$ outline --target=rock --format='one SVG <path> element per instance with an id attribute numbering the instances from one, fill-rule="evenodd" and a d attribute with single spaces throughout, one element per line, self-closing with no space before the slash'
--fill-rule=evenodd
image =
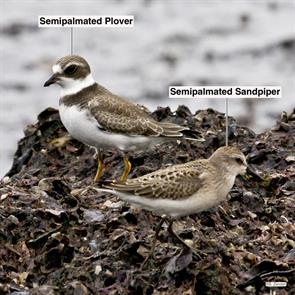
<path id="1" fill-rule="evenodd" d="M 102 212 L 98 210 L 85 210 L 84 213 L 84 218 L 85 222 L 90 223 L 101 222 L 104 218 L 104 214 L 100 213 Z"/>
<path id="2" fill-rule="evenodd" d="M 28 126 L 23 139 L 19 142 L 12 167 L 0 184 L 0 262 L 0 294 L 93 294 L 195 294 L 241 294 L 235 286 L 239 284 L 241 290 L 250 289 L 252 293 L 267 292 L 263 284 L 260 291 L 255 284 L 251 285 L 251 278 L 266 271 L 290 271 L 294 266 L 294 239 L 295 235 L 294 204 L 294 177 L 295 109 L 292 114 L 283 113 L 274 129 L 258 134 L 236 123 L 234 118 L 230 117 L 230 144 L 235 144 L 246 154 L 249 164 L 249 175 L 237 178 L 229 200 L 218 207 L 195 215 L 176 223 L 176 230 L 181 237 L 197 248 L 201 256 L 197 259 L 188 252 L 181 251 L 182 247 L 170 236 L 163 225 L 156 243 L 155 256 L 141 271 L 141 264 L 148 255 L 160 217 L 143 210 L 135 210 L 111 194 L 99 192 L 93 181 L 97 166 L 92 149 L 69 137 L 61 122 L 57 111 L 50 108 L 41 113 L 36 124 Z M 133 167 L 130 177 L 136 177 L 169 165 L 209 157 L 215 149 L 224 144 L 225 119 L 223 114 L 211 109 L 198 111 L 194 114 L 186 107 L 180 106 L 174 115 L 169 108 L 159 108 L 152 114 L 155 119 L 175 122 L 189 127 L 188 137 L 203 137 L 204 141 L 181 140 L 161 145 L 152 150 L 137 151 L 129 154 Z M 113 179 L 122 174 L 122 158 L 117 150 L 105 152 L 105 173 L 102 179 Z M 291 283 L 284 289 L 291 294 L 292 288 Z M 292 280 L 291 275 L 282 278 Z"/>

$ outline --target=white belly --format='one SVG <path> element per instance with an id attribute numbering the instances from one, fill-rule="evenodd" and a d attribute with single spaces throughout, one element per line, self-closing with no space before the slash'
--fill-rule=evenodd
<path id="1" fill-rule="evenodd" d="M 160 214 L 164 214 L 175 218 L 183 216 L 187 216 L 193 214 L 206 210 L 214 206 L 223 200 L 215 200 L 215 192 L 213 198 L 207 194 L 205 195 L 198 193 L 188 198 L 184 199 L 175 200 L 165 199 L 153 199 L 140 196 L 136 196 L 112 190 L 104 190 L 115 194 L 124 200 L 136 206 L 149 210 L 157 212 Z"/>
<path id="2" fill-rule="evenodd" d="M 146 144 L 150 139 L 144 136 L 131 136 L 119 134 L 112 133 L 101 130 L 99 125 L 95 118 L 91 117 L 87 110 L 81 110 L 76 106 L 66 106 L 62 103 L 59 108 L 59 111 L 62 122 L 69 133 L 76 139 L 88 145 L 93 146 L 97 148 L 118 148 L 122 150 L 134 150 L 140 145 Z"/>
<path id="3" fill-rule="evenodd" d="M 87 111 L 84 110 L 80 111 L 78 107 L 74 106 L 69 107 L 61 104 L 59 108 L 60 117 L 62 122 L 69 133 L 76 139 L 82 142 L 91 146 L 96 146 L 99 140 L 99 127 L 96 121 L 92 119 L 88 116 Z"/>
<path id="4" fill-rule="evenodd" d="M 220 184 L 214 186 L 207 184 L 191 196 L 185 199 L 173 200 L 169 199 L 147 198 L 142 196 L 138 196 L 110 189 L 102 189 L 102 191 L 106 191 L 115 194 L 124 200 L 136 206 L 149 210 L 153 211 L 173 217 L 178 217 L 185 216 L 197 213 L 208 209 L 217 205 L 221 202 L 225 200 L 227 195 L 234 184 L 235 177 L 236 176 L 232 175 L 227 178 Z"/>

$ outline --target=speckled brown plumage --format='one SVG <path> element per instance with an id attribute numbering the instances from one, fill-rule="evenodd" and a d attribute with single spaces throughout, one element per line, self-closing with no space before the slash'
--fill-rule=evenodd
<path id="1" fill-rule="evenodd" d="M 184 199 L 190 196 L 194 193 L 197 192 L 202 185 L 203 181 L 200 177 L 200 171 L 204 171 L 205 163 L 204 160 L 194 161 L 185 164 L 176 165 L 163 169 L 162 169 L 135 179 L 129 179 L 123 184 L 119 182 L 103 186 L 115 190 L 122 192 L 150 198 L 154 198 L 171 199 L 175 200 L 180 199 Z"/>
<path id="2" fill-rule="evenodd" d="M 181 137 L 184 135 L 180 132 L 189 128 L 166 122 L 157 122 L 142 109 L 138 106 L 121 97 L 115 95 L 100 85 L 96 83 L 88 87 L 75 95 L 65 96 L 61 98 L 61 103 L 69 106 L 77 104 L 82 108 L 87 108 L 92 116 L 96 119 L 98 123 L 104 130 L 115 133 L 122 133 L 128 135 L 136 135 L 172 137 Z"/>
<path id="3" fill-rule="evenodd" d="M 246 161 L 244 156 L 238 148 L 234 147 L 221 147 L 208 159 L 195 160 L 184 164 L 174 165 L 134 179 L 128 179 L 125 183 L 115 182 L 102 185 L 104 188 L 111 189 L 115 191 L 134 195 L 140 197 L 144 197 L 154 199 L 162 199 L 179 200 L 188 198 L 202 189 L 205 195 L 207 191 L 214 190 L 218 187 L 221 187 L 228 181 L 227 177 L 232 173 L 230 167 L 234 165 L 242 166 L 246 167 Z M 240 159 L 242 163 L 236 163 L 236 159 Z"/>

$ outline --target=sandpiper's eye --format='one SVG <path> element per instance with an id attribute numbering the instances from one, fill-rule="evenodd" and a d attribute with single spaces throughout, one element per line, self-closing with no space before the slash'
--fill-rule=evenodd
<path id="1" fill-rule="evenodd" d="M 75 65 L 71 65 L 67 67 L 64 71 L 65 73 L 70 75 L 75 73 L 76 72 L 78 67 Z"/>
<path id="2" fill-rule="evenodd" d="M 240 165 L 244 164 L 243 163 L 243 161 L 240 157 L 236 157 L 234 158 L 236 162 Z"/>

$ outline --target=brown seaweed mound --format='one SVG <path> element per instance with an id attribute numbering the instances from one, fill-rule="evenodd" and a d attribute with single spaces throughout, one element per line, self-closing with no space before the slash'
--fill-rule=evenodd
<path id="1" fill-rule="evenodd" d="M 68 138 L 57 111 L 48 108 L 38 116 L 38 122 L 26 129 L 25 136 L 19 143 L 12 168 L 0 184 L 0 294 L 26 295 L 32 294 L 199 294 L 261 294 L 269 291 L 265 285 L 265 281 L 286 281 L 287 286 L 278 290 L 278 294 L 295 294 L 295 147 L 295 111 L 291 114 L 283 113 L 273 129 L 257 135 L 247 128 L 239 126 L 233 118 L 229 118 L 229 143 L 238 145 L 247 156 L 251 174 L 247 179 L 237 178 L 236 183 L 230 194 L 230 199 L 218 207 L 175 222 L 174 229 L 184 239 L 203 252 L 200 257 L 194 257 L 173 239 L 163 227 L 156 248 L 156 258 L 140 270 L 141 265 L 148 253 L 159 217 L 149 212 L 133 208 L 113 196 L 100 193 L 92 182 L 96 168 L 96 161 L 93 157 L 94 151 L 74 139 Z M 140 176 L 171 164 L 182 163 L 198 158 L 209 157 L 215 149 L 224 144 L 224 114 L 208 109 L 192 114 L 186 107 L 180 106 L 174 115 L 169 108 L 160 108 L 152 114 L 157 120 L 166 120 L 191 127 L 188 136 L 205 138 L 204 142 L 184 140 L 158 146 L 152 150 L 129 154 L 133 167 L 130 177 Z M 119 153 L 114 150 L 105 153 L 105 179 L 118 178 L 123 171 L 123 162 Z"/>

